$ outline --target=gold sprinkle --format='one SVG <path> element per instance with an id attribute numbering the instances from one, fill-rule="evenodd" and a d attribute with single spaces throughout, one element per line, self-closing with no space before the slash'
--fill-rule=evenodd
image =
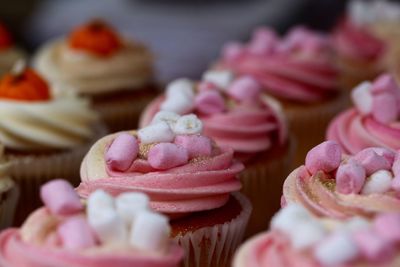
<path id="1" fill-rule="evenodd" d="M 200 163 L 206 160 L 208 160 L 212 158 L 213 157 L 207 156 L 201 156 L 194 158 L 189 161 L 189 163 Z"/>
<path id="2" fill-rule="evenodd" d="M 138 157 L 141 159 L 147 159 L 148 154 L 150 149 L 157 144 L 159 143 L 151 143 L 149 144 L 140 144 L 139 146 L 139 150 Z"/>

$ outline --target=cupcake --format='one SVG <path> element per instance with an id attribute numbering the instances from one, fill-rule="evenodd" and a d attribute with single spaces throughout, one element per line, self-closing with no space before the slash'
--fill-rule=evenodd
<path id="1" fill-rule="evenodd" d="M 244 162 L 246 168 L 240 175 L 243 186 L 242 191 L 252 202 L 253 210 L 246 235 L 251 235 L 257 232 L 267 229 L 269 219 L 279 208 L 279 199 L 283 181 L 286 176 L 293 157 L 294 143 L 289 141 L 286 121 L 280 104 L 275 100 L 262 92 L 260 84 L 250 76 L 235 77 L 230 71 L 207 71 L 200 82 L 196 83 L 187 79 L 179 79 L 174 81 L 167 86 L 166 93 L 153 100 L 142 113 L 140 122 L 141 126 L 149 125 L 153 120 L 157 120 L 156 115 L 159 111 L 177 116 L 193 112 L 201 119 L 204 129 L 204 134 L 212 138 L 219 145 L 233 148 L 235 158 Z"/>
<path id="2" fill-rule="evenodd" d="M 171 217 L 172 236 L 186 251 L 184 266 L 209 267 L 220 267 L 229 266 L 231 257 L 234 250 L 240 243 L 251 211 L 251 205 L 245 197 L 237 192 L 241 186 L 237 176 L 243 169 L 243 165 L 233 159 L 233 152 L 231 148 L 219 147 L 209 138 L 201 134 L 202 122 L 193 114 L 181 116 L 163 112 L 157 114 L 154 123 L 137 131 L 121 132 L 106 136 L 95 143 L 83 160 L 81 167 L 81 183 L 76 190 L 82 198 L 87 198 L 89 194 L 97 189 L 101 189 L 113 195 L 117 195 L 127 192 L 136 191 L 146 193 L 150 198 L 150 207 Z"/>
<path id="3" fill-rule="evenodd" d="M 95 109 L 99 112 L 111 131 L 136 128 L 139 114 L 144 107 L 155 95 L 156 91 L 153 81 L 153 58 L 149 50 L 142 44 L 124 38 L 108 25 L 101 21 L 96 20 L 76 28 L 66 37 L 52 41 L 42 47 L 34 58 L 34 64 L 42 75 L 51 82 L 61 83 L 67 86 L 67 90 L 74 89 L 80 94 L 91 98 Z"/>
<path id="4" fill-rule="evenodd" d="M 99 267 L 104 266 L 125 267 L 129 266 L 152 267 L 178 267 L 183 257 L 183 251 L 180 247 L 169 240 L 170 227 L 168 223 L 168 218 L 149 209 L 146 202 L 146 196 L 139 193 L 127 193 L 115 198 L 99 190 L 90 195 L 86 205 L 83 205 L 71 185 L 63 180 L 54 180 L 44 185 L 41 189 L 41 197 L 45 205 L 31 214 L 20 228 L 10 228 L 0 233 L 0 265 L 6 267 L 59 267 L 63 266 L 74 267 Z"/>
<path id="5" fill-rule="evenodd" d="M 24 58 L 25 56 L 21 49 L 17 48 L 14 43 L 12 37 L 4 25 L 0 22 L 0 77 L 11 69 L 15 63 L 19 60 Z"/>
<path id="6" fill-rule="evenodd" d="M 0 81 L 0 142 L 4 144 L 5 150 L 4 154 L 6 159 L 11 161 L 10 175 L 15 179 L 21 190 L 20 204 L 18 208 L 18 214 L 25 216 L 40 203 L 37 195 L 40 185 L 49 180 L 58 177 L 67 176 L 71 178 L 71 182 L 78 184 L 79 180 L 79 165 L 84 155 L 95 140 L 104 134 L 104 128 L 98 118 L 97 114 L 90 108 L 87 100 L 77 96 L 72 92 L 67 92 L 50 85 L 37 74 L 35 70 L 17 64 L 13 72 L 8 73 Z"/>
<path id="7" fill-rule="evenodd" d="M 338 142 L 346 154 L 353 155 L 362 150 L 369 147 L 383 147 L 395 151 L 400 149 L 400 130 L 399 126 L 400 110 L 400 88 L 398 84 L 391 75 L 383 74 L 372 82 L 364 82 L 357 86 L 352 92 L 353 107 L 337 115 L 330 124 L 327 130 L 327 139 Z"/>
<path id="8" fill-rule="evenodd" d="M 283 209 L 274 217 L 271 223 L 271 229 L 267 232 L 257 235 L 240 247 L 235 256 L 233 267 L 343 267 L 396 267 L 400 265 L 400 215 L 391 213 L 387 214 L 380 214 L 376 219 L 369 221 L 356 217 L 342 221 L 332 220 L 323 220 L 315 218 L 304 208 L 295 204 Z"/>
<path id="9" fill-rule="evenodd" d="M 236 73 L 243 75 L 250 75 L 260 83 L 264 91 L 278 98 L 282 105 L 287 117 L 291 131 L 297 139 L 298 144 L 295 162 L 300 163 L 309 149 L 325 139 L 323 133 L 329 121 L 338 111 L 342 110 L 346 103 L 346 93 L 339 88 L 338 72 L 334 63 L 334 57 L 333 48 L 329 38 L 323 34 L 314 32 L 302 27 L 295 27 L 286 36 L 279 38 L 273 30 L 268 28 L 262 28 L 255 31 L 251 40 L 248 44 L 230 43 L 223 48 L 223 55 L 216 64 L 215 68 L 232 70 Z"/>
<path id="10" fill-rule="evenodd" d="M 315 147 L 307 154 L 305 164 L 296 169 L 289 175 L 284 184 L 282 202 L 283 206 L 294 203 L 300 204 L 316 215 L 338 219 L 348 218 L 352 216 L 361 216 L 367 218 L 373 218 L 382 213 L 400 212 L 400 154 L 381 147 L 372 147 L 362 150 L 353 156 L 344 155 L 340 145 L 334 141 L 327 141 Z"/>
<path id="11" fill-rule="evenodd" d="M 4 147 L 0 142 L 0 230 L 11 226 L 15 211 L 19 194 L 18 188 L 14 182 L 9 175 L 9 169 L 10 165 L 7 161 L 4 156 Z"/>

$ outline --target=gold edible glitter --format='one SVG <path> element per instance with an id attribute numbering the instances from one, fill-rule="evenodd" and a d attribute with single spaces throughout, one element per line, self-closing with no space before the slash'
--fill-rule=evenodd
<path id="1" fill-rule="evenodd" d="M 148 154 L 150 149 L 158 143 L 151 143 L 149 144 L 140 144 L 139 147 L 138 157 L 141 159 L 147 159 Z"/>

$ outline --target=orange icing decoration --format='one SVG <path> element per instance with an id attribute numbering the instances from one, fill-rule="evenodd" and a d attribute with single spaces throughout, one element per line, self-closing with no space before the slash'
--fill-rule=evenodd
<path id="1" fill-rule="evenodd" d="M 27 101 L 44 101 L 50 99 L 50 95 L 49 88 L 46 82 L 33 70 L 27 67 L 22 73 L 18 74 L 9 73 L 3 76 L 3 77 L 0 81 L 0 98 L 4 98 L 9 99 Z"/>
<path id="2" fill-rule="evenodd" d="M 2 50 L 10 47 L 11 45 L 12 47 L 13 42 L 12 38 L 10 34 L 4 25 L 0 23 L 0 50 Z"/>
<path id="3" fill-rule="evenodd" d="M 96 20 L 84 25 L 79 27 L 70 34 L 69 39 L 69 44 L 71 48 L 83 50 L 90 52 L 99 56 L 109 56 L 121 47 L 121 41 L 116 33 L 110 26 L 105 23 L 101 21 Z"/>

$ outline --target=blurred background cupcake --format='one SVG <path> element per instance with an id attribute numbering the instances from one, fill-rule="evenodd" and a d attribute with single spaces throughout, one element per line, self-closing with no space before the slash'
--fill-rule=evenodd
<path id="1" fill-rule="evenodd" d="M 0 23 L 0 76 L 1 76 L 7 72 L 10 71 L 13 66 L 17 61 L 25 58 L 25 55 L 23 51 L 15 45 L 14 41 L 11 35 L 8 31 L 5 25 L 1 22 Z"/>
<path id="2" fill-rule="evenodd" d="M 241 185 L 237 177 L 242 170 L 244 166 L 233 159 L 233 152 L 231 148 L 220 147 L 211 139 L 201 134 L 201 121 L 194 115 L 177 116 L 172 117 L 164 113 L 160 113 L 157 117 L 157 121 L 150 125 L 137 131 L 122 132 L 106 136 L 95 143 L 83 160 L 81 167 L 81 183 L 76 190 L 82 198 L 87 198 L 90 193 L 97 189 L 101 189 L 113 195 L 119 195 L 126 192 L 144 192 L 150 197 L 150 206 L 157 211 L 166 214 L 171 218 L 172 236 L 185 250 L 186 254 L 184 262 L 186 267 L 222 267 L 229 266 L 234 250 L 240 243 L 243 237 L 251 211 L 251 205 L 244 195 L 238 193 Z"/>
<path id="3" fill-rule="evenodd" d="M 293 140 L 289 140 L 286 120 L 279 102 L 263 93 L 260 84 L 253 78 L 249 76 L 235 76 L 231 71 L 219 71 L 211 70 L 204 73 L 203 78 L 200 82 L 195 82 L 188 79 L 179 79 L 172 82 L 166 87 L 166 93 L 153 100 L 146 108 L 141 115 L 140 126 L 150 125 L 156 118 L 156 114 L 161 111 L 172 116 L 183 115 L 194 112 L 202 121 L 205 135 L 213 139 L 220 146 L 232 147 L 235 152 L 235 158 L 245 163 L 245 170 L 239 175 L 243 185 L 242 192 L 252 201 L 253 211 L 248 228 L 247 235 L 253 234 L 267 228 L 269 219 L 279 208 L 280 189 L 292 161 L 295 147 Z"/>
<path id="4" fill-rule="evenodd" d="M 0 261 L 3 266 L 40 266 L 57 267 L 64 266 L 85 267 L 90 266 L 94 267 L 109 266 L 121 267 L 126 266 L 138 266 L 149 267 L 153 266 L 166 267 L 179 267 L 183 257 L 183 249 L 169 240 L 170 227 L 168 222 L 168 218 L 151 210 L 148 206 L 145 195 L 136 193 L 126 194 L 115 199 L 101 190 L 94 192 L 89 198 L 85 207 L 81 202 L 73 187 L 64 180 L 55 180 L 44 185 L 41 189 L 41 196 L 44 206 L 30 214 L 20 228 L 10 228 L 0 233 Z M 138 202 L 139 198 L 145 201 Z"/>
<path id="5" fill-rule="evenodd" d="M 303 27 L 296 27 L 283 37 L 278 37 L 274 30 L 267 28 L 260 28 L 255 31 L 251 40 L 245 44 L 234 42 L 225 45 L 222 52 L 222 56 L 217 62 L 214 68 L 223 69 L 229 69 L 240 75 L 250 75 L 260 83 L 264 91 L 278 98 L 288 119 L 290 128 L 297 140 L 297 147 L 295 163 L 301 162 L 307 152 L 311 147 L 324 139 L 323 132 L 331 118 L 346 105 L 346 93 L 339 87 L 338 72 L 334 63 L 334 55 L 331 40 L 327 35 L 309 30 Z"/>
<path id="6" fill-rule="evenodd" d="M 87 23 L 77 27 L 67 36 L 48 42 L 38 51 L 34 58 L 34 65 L 43 76 L 50 81 L 64 84 L 68 90 L 75 89 L 80 95 L 89 97 L 92 101 L 94 107 L 100 114 L 111 131 L 136 128 L 139 114 L 142 109 L 155 94 L 156 90 L 153 78 L 153 55 L 144 45 L 138 42 L 126 39 L 104 21 L 98 20 L 92 20 Z"/>
<path id="7" fill-rule="evenodd" d="M 25 67 L 23 62 L 18 63 L 12 72 L 6 74 L 0 81 L 0 140 L 4 145 L 6 158 L 11 161 L 11 174 L 21 188 L 21 197 L 18 212 L 22 217 L 39 204 L 38 193 L 40 185 L 49 180 L 58 177 L 69 177 L 75 185 L 79 180 L 79 168 L 80 162 L 90 146 L 98 137 L 105 134 L 105 130 L 96 113 L 90 108 L 88 100 L 77 96 L 73 91 L 58 90 L 55 85 L 51 86 L 32 69 Z"/>

